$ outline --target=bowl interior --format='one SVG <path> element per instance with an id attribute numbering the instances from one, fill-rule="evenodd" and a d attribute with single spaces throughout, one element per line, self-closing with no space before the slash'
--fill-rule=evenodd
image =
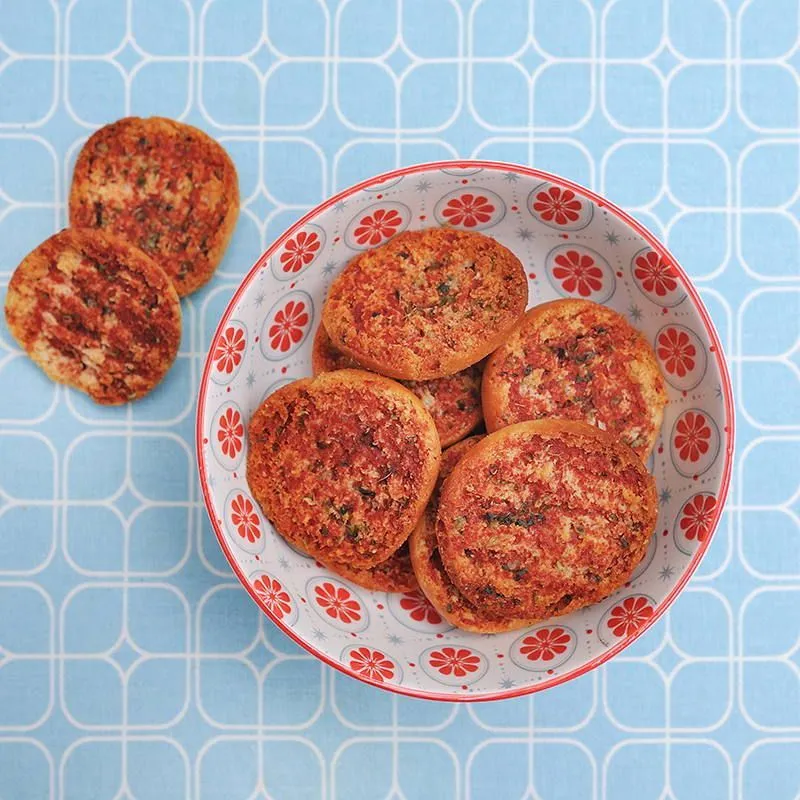
<path id="1" fill-rule="evenodd" d="M 202 381 L 198 413 L 198 457 L 203 491 L 210 518 L 232 567 L 261 608 L 298 642 L 329 663 L 362 680 L 413 695 L 449 700 L 498 698 L 533 691 L 581 674 L 625 647 L 666 608 L 695 568 L 719 519 L 730 472 L 732 432 L 730 385 L 717 338 L 706 312 L 683 272 L 646 230 L 604 200 L 560 178 L 523 167 L 478 162 L 414 166 L 350 189 L 316 209 L 281 237 L 258 261 L 231 301 L 212 342 Z M 265 396 L 287 382 L 311 374 L 310 351 L 325 295 L 334 277 L 356 252 L 379 245 L 400 231 L 444 224 L 492 235 L 517 254 L 528 272 L 531 305 L 564 296 L 582 297 L 606 304 L 625 315 L 652 343 L 667 382 L 669 398 L 662 430 L 649 466 L 656 478 L 660 501 L 658 525 L 645 558 L 626 586 L 604 602 L 519 632 L 483 637 L 454 629 L 418 594 L 371 593 L 349 584 L 293 549 L 273 531 L 249 493 L 245 477 L 246 421 Z"/>

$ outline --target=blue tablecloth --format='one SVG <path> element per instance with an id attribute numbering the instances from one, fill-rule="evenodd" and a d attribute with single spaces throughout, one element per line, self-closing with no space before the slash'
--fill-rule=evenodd
<path id="1" fill-rule="evenodd" d="M 797 517 L 800 468 L 799 314 L 800 8 L 793 0 L 295 0 L 2 0 L 0 18 L 0 288 L 25 252 L 65 223 L 65 200 L 76 151 L 95 127 L 127 114 L 172 116 L 196 124 L 221 140 L 237 162 L 244 208 L 230 251 L 212 284 L 184 302 L 186 326 L 180 356 L 165 385 L 136 406 L 109 411 L 52 384 L 22 356 L 0 324 L 0 797 L 9 800 L 323 798 L 673 798 L 794 800 L 800 792 L 800 542 Z M 469 155 L 529 163 L 586 184 L 624 206 L 664 238 L 700 288 L 730 358 L 737 399 L 739 452 L 728 509 L 706 560 L 669 615 L 617 663 L 536 697 L 469 707 L 428 703 L 388 695 L 331 672 L 275 630 L 236 583 L 211 533 L 199 497 L 192 450 L 195 389 L 211 331 L 240 277 L 277 233 L 333 191 L 399 164 Z"/>

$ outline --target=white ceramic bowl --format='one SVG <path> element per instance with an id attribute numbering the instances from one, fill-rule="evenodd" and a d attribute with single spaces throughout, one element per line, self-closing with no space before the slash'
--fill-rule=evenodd
<path id="1" fill-rule="evenodd" d="M 579 676 L 620 652 L 664 612 L 688 580 L 706 550 L 722 511 L 732 465 L 733 409 L 731 387 L 720 343 L 693 285 L 663 246 L 635 220 L 594 193 L 553 175 L 510 164 L 470 161 L 418 165 L 378 176 L 332 197 L 291 227 L 257 261 L 232 298 L 214 336 L 201 381 L 197 420 L 197 454 L 205 503 L 218 539 L 236 575 L 259 606 L 285 633 L 323 661 L 364 682 L 417 697 L 446 700 L 486 700 L 527 694 Z M 529 276 L 530 305 L 565 296 L 584 297 L 610 306 L 625 315 L 652 342 L 668 384 L 669 404 L 650 466 L 656 478 L 660 500 L 659 522 L 646 557 L 626 586 L 604 602 L 522 631 L 481 637 L 454 629 L 419 595 L 372 593 L 350 584 L 294 550 L 269 526 L 249 493 L 245 477 L 246 421 L 265 396 L 286 382 L 311 374 L 310 349 L 326 292 L 336 274 L 359 251 L 379 245 L 400 231 L 444 224 L 483 232 L 498 239 L 520 257 Z"/>

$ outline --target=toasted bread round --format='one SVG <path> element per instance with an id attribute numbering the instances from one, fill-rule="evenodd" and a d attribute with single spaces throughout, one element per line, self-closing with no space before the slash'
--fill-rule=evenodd
<path id="1" fill-rule="evenodd" d="M 499 633 L 524 627 L 532 623 L 524 618 L 492 616 L 468 600 L 452 582 L 443 565 L 439 551 L 436 530 L 439 496 L 442 484 L 463 455 L 479 442 L 483 437 L 473 436 L 454 445 L 443 453 L 439 477 L 433 494 L 420 521 L 409 539 L 409 548 L 412 562 L 419 586 L 430 602 L 447 621 L 462 629 L 478 633 Z"/>
<path id="2" fill-rule="evenodd" d="M 17 342 L 51 379 L 83 391 L 99 404 L 119 405 L 147 394 L 161 381 L 177 355 L 181 334 L 181 311 L 179 299 L 168 277 L 151 258 L 124 241 L 96 230 L 65 229 L 44 241 L 21 262 L 11 278 L 5 302 L 6 323 Z"/>
<path id="3" fill-rule="evenodd" d="M 80 151 L 75 167 L 69 201 L 70 222 L 72 226 L 99 228 L 123 237 L 153 257 L 169 276 L 181 297 L 193 292 L 209 280 L 221 260 L 233 232 L 239 209 L 238 179 L 233 162 L 219 143 L 197 128 L 161 117 L 141 118 L 129 117 L 107 125 L 95 132 Z"/>
<path id="4" fill-rule="evenodd" d="M 363 366 L 398 379 L 425 380 L 454 374 L 476 363 L 495 349 L 505 338 L 526 308 L 528 296 L 527 280 L 520 259 L 494 239 L 477 233 L 443 228 L 434 228 L 401 233 L 383 246 L 357 255 L 334 281 L 323 310 L 323 323 L 335 346 Z"/>
<path id="5" fill-rule="evenodd" d="M 442 488 L 437 520 L 437 534 L 442 561 L 452 581 L 469 600 L 488 614 L 544 619 L 571 611 L 600 600 L 624 584 L 645 553 L 656 522 L 657 510 L 655 484 L 638 455 L 614 435 L 584 423 L 562 420 L 540 420 L 512 425 L 486 437 L 459 461 Z"/>
<path id="6" fill-rule="evenodd" d="M 340 563 L 326 563 L 328 568 L 342 577 L 362 587 L 372 591 L 380 591 L 392 593 L 400 593 L 418 590 L 418 585 L 411 562 L 409 551 L 408 542 L 404 542 L 399 549 L 386 560 L 371 568 L 361 569 Z"/>
<path id="7" fill-rule="evenodd" d="M 583 421 L 618 435 L 644 459 L 649 456 L 659 432 L 667 399 L 662 375 L 652 349 L 646 339 L 618 313 L 604 306 L 585 300 L 566 299 L 543 304 L 530 310 L 489 360 L 483 377 L 482 400 L 487 429 L 491 432 L 518 422 L 548 417 Z"/>
<path id="8" fill-rule="evenodd" d="M 330 372 L 342 369 L 365 369 L 357 361 L 336 348 L 326 331 L 324 325 L 320 324 L 316 330 L 312 346 L 311 361 L 313 374 L 317 375 L 324 372 Z"/>
<path id="9" fill-rule="evenodd" d="M 476 428 L 482 419 L 480 388 L 482 365 L 474 365 L 451 376 L 423 381 L 399 381 L 419 398 L 434 419 L 442 447 L 446 447 L 460 440 Z M 315 335 L 312 351 L 312 367 L 314 374 L 346 368 L 361 368 L 354 360 L 338 351 L 331 341 L 323 325 L 319 325 Z"/>
<path id="10" fill-rule="evenodd" d="M 407 538 L 420 518 L 435 483 L 441 452 L 434 422 L 415 395 L 394 381 L 365 371 L 341 370 L 294 382 L 270 394 L 250 419 L 247 464 L 247 482 L 265 514 L 286 539 L 324 563 L 343 563 L 353 568 L 370 568 L 388 559 Z"/>

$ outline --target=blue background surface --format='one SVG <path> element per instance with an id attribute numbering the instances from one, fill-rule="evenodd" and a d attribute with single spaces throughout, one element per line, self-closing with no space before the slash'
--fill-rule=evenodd
<path id="1" fill-rule="evenodd" d="M 225 143 L 239 170 L 244 208 L 230 251 L 210 286 L 183 302 L 186 325 L 179 359 L 163 386 L 134 407 L 106 410 L 52 384 L 25 359 L 0 324 L 0 796 L 3 800 L 373 798 L 682 799 L 795 800 L 800 794 L 800 227 L 800 5 L 794 0 L 448 0 L 1 0 L 0 19 L 0 295 L 21 256 L 65 223 L 65 199 L 76 152 L 95 127 L 126 114 L 173 116 L 200 126 Z M 237 584 L 213 537 L 199 498 L 192 443 L 195 388 L 211 333 L 236 284 L 265 246 L 291 222 L 337 189 L 394 166 L 460 155 L 524 162 L 584 183 L 627 208 L 665 240 L 700 288 L 729 356 L 738 401 L 737 462 L 728 508 L 705 561 L 666 619 L 605 669 L 535 697 L 467 708 L 392 697 L 340 676 L 306 655 L 269 624 Z"/>

